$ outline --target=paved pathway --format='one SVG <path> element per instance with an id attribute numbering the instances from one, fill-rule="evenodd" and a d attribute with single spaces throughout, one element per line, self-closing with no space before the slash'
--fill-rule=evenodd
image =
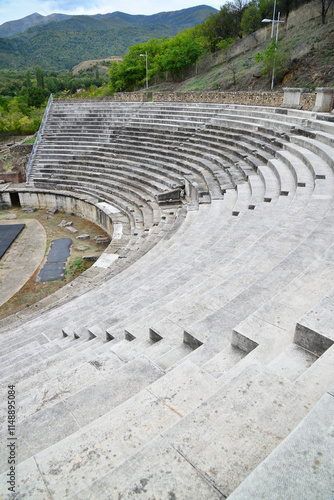
<path id="1" fill-rule="evenodd" d="M 30 278 L 41 263 L 44 257 L 46 242 L 46 234 L 44 228 L 38 221 L 31 219 L 24 219 L 26 226 L 11 246 L 0 260 L 0 306 L 12 297 Z M 22 220 L 17 219 L 11 220 L 6 220 L 5 215 L 0 218 L 0 224 L 15 224 L 22 223 Z"/>

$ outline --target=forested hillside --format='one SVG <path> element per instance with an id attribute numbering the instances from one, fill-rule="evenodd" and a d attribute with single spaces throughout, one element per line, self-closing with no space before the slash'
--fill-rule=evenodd
<path id="1" fill-rule="evenodd" d="M 72 16 L 61 14 L 52 14 L 47 16 L 43 16 L 37 13 L 35 13 L 21 19 L 7 22 L 3 23 L 0 27 L 0 38 L 2 38 L 21 33 L 30 28 L 37 25 L 42 24 L 46 24 L 51 22 L 55 22 L 67 19 Z"/>
<path id="2" fill-rule="evenodd" d="M 105 96 L 121 91 L 131 91 L 145 88 L 147 75 L 149 90 L 162 90 L 236 90 L 269 89 L 275 64 L 274 90 L 284 85 L 306 87 L 314 90 L 316 86 L 334 86 L 334 19 L 332 11 L 326 11 L 325 16 L 321 16 L 322 1 L 316 0 L 292 14 L 292 7 L 296 5 L 286 0 L 278 0 L 277 7 L 285 23 L 279 32 L 278 44 L 270 38 L 270 24 L 267 37 L 258 38 L 260 32 L 250 31 L 261 27 L 262 18 L 272 16 L 273 0 L 260 0 L 256 3 L 244 4 L 239 0 L 224 5 L 218 13 L 212 15 L 203 23 L 181 31 L 174 37 L 149 37 L 148 41 L 130 45 L 122 61 L 118 63 L 104 60 L 92 61 L 92 53 L 89 49 L 94 39 L 94 30 L 86 30 L 87 26 L 101 26 L 98 19 L 89 19 L 81 16 L 49 25 L 46 30 L 41 27 L 34 28 L 34 32 L 50 33 L 50 53 L 59 58 L 66 58 L 66 52 L 58 51 L 52 52 L 52 40 L 59 36 L 69 48 L 72 38 L 68 36 L 67 26 L 73 28 L 72 33 L 83 33 L 87 38 L 87 55 L 80 60 L 90 60 L 76 68 L 75 74 L 70 70 L 62 71 L 48 70 L 48 65 L 36 65 L 33 70 L 6 69 L 0 70 L 0 135 L 13 134 L 27 134 L 35 132 L 38 128 L 43 111 L 50 93 L 58 97 L 70 97 L 75 98 Z M 102 20 L 104 24 L 117 21 L 122 32 L 126 32 L 128 20 L 126 15 L 117 16 Z M 0 40 L 5 44 L 17 38 L 12 37 Z M 142 16 L 135 16 L 138 23 L 143 23 Z M 62 24 L 62 29 L 56 29 L 54 24 Z M 30 29 L 24 35 L 30 37 Z M 96 32 L 103 35 L 104 29 Z M 19 56 L 10 52 L 11 57 Z M 138 29 L 146 28 L 141 24 Z M 288 30 L 289 18 L 291 22 Z"/>
<path id="3" fill-rule="evenodd" d="M 172 12 L 166 12 L 150 16 L 132 16 L 120 13 L 116 13 L 98 16 L 74 16 L 64 20 L 42 24 L 32 27 L 22 33 L 0 39 L 0 69 L 28 69 L 40 65 L 45 70 L 60 70 L 69 69 L 85 59 L 98 59 L 123 55 L 132 44 L 148 41 L 153 38 L 173 37 L 181 30 L 191 27 L 203 21 L 216 10 L 210 7 L 199 6 L 193 8 Z"/>
<path id="4" fill-rule="evenodd" d="M 147 52 L 148 66 L 148 78 L 152 86 L 165 78 L 166 71 L 172 77 L 175 83 L 181 82 L 188 73 L 188 68 L 205 59 L 210 60 L 207 56 L 220 51 L 227 60 L 225 67 L 218 72 L 213 82 L 206 81 L 210 88 L 236 88 L 245 89 L 254 84 L 251 75 L 257 72 L 260 85 L 264 85 L 264 81 L 272 72 L 273 64 L 276 64 L 275 84 L 279 84 L 287 73 L 296 65 L 301 54 L 305 54 L 314 49 L 315 43 L 324 39 L 317 57 L 329 67 L 333 67 L 334 57 L 334 39 L 332 31 L 328 31 L 328 41 L 325 29 L 324 33 L 316 27 L 312 27 L 312 36 L 307 32 L 299 36 L 297 27 L 297 35 L 290 37 L 287 29 L 291 12 L 304 5 L 309 11 L 306 0 L 276 0 L 275 5 L 275 20 L 279 14 L 284 25 L 280 31 L 280 38 L 285 36 L 285 42 L 280 46 L 270 39 L 271 23 L 269 24 L 267 41 L 251 55 L 246 57 L 241 68 L 233 55 L 233 48 L 247 35 L 252 38 L 252 43 L 244 46 L 243 53 L 259 44 L 255 31 L 264 27 L 263 19 L 273 19 L 274 0 L 259 0 L 247 2 L 240 0 L 234 0 L 223 5 L 218 13 L 212 15 L 204 22 L 182 32 L 170 39 L 154 39 L 147 42 L 131 46 L 122 62 L 113 64 L 110 73 L 110 88 L 114 93 L 121 90 L 132 91 L 145 85 L 146 75 L 145 61 L 139 55 Z M 318 13 L 317 22 L 324 26 L 332 0 L 318 0 L 311 5 Z M 205 88 L 205 76 L 203 76 L 203 84 L 198 89 Z M 250 74 L 245 75 L 247 68 Z M 218 76 L 225 71 L 225 75 Z"/>

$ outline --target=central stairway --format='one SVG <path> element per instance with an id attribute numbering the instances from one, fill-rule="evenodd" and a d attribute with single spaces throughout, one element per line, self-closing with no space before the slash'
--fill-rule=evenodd
<path id="1" fill-rule="evenodd" d="M 299 450 L 290 466 L 309 486 L 302 498 L 330 498 L 332 471 L 327 481 L 321 463 L 327 464 L 333 444 L 329 420 L 320 408 L 333 408 L 334 335 L 332 302 L 334 277 L 334 123 L 324 115 L 308 112 L 244 106 L 202 104 L 87 102 L 78 100 L 54 100 L 28 183 L 33 189 L 81 192 L 118 208 L 128 222 L 127 239 L 116 251 L 122 258 L 110 264 L 109 274 L 85 292 L 68 298 L 3 329 L 1 337 L 1 391 L 4 399 L 9 384 L 15 384 L 19 402 L 16 431 L 18 444 L 18 498 L 50 499 L 125 498 L 159 499 L 254 498 L 247 475 L 261 484 L 262 471 L 270 486 L 259 488 L 258 498 L 276 498 L 272 485 L 279 476 L 281 482 L 285 450 Z M 321 446 L 320 483 L 305 476 L 319 450 Z M 6 483 L 8 465 L 4 455 L 1 462 L 1 495 L 9 499 Z M 297 446 L 300 433 L 308 437 L 308 455 Z M 316 414 L 318 423 L 316 440 L 311 436 Z M 289 495 L 299 498 L 291 480 Z M 5 424 L 6 404 L 1 405 L 1 418 Z"/>

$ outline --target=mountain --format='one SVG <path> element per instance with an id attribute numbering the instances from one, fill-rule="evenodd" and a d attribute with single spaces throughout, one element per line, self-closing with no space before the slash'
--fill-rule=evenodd
<path id="1" fill-rule="evenodd" d="M 87 16 L 65 16 L 62 20 L 57 13 L 44 17 L 36 14 L 12 23 L 21 23 L 21 28 L 28 22 L 34 22 L 39 23 L 22 32 L 9 36 L 1 36 L 0 41 L 0 69 L 10 69 L 23 70 L 39 66 L 46 70 L 63 70 L 71 68 L 83 60 L 107 58 L 111 56 L 121 56 L 125 54 L 129 46 L 155 38 L 172 37 L 182 30 L 203 22 L 212 13 L 218 12 L 214 8 L 203 5 L 171 12 L 163 12 L 149 16 L 141 15 L 134 16 L 118 12 L 103 15 Z M 11 23 L 5 23 L 0 29 Z"/>
<path id="2" fill-rule="evenodd" d="M 204 5 L 194 7 L 180 10 L 180 11 L 163 12 L 151 15 L 132 15 L 121 12 L 116 12 L 105 14 L 98 14 L 91 16 L 74 16 L 62 14 L 52 14 L 47 16 L 43 16 L 37 13 L 28 16 L 18 20 L 6 22 L 0 26 L 0 38 L 3 38 L 22 33 L 28 29 L 40 25 L 46 25 L 50 23 L 59 22 L 75 17 L 85 17 L 95 19 L 102 22 L 107 22 L 106 25 L 110 25 L 109 21 L 119 20 L 128 23 L 133 26 L 154 25 L 160 24 L 173 26 L 182 29 L 188 28 L 200 23 L 211 13 L 218 12 L 214 8 Z"/>
<path id="3" fill-rule="evenodd" d="M 35 13 L 23 18 L 18 20 L 6 22 L 0 26 L 0 37 L 2 38 L 21 33 L 30 28 L 40 24 L 47 24 L 51 22 L 55 22 L 64 20 L 72 16 L 67 15 L 63 14 L 52 14 L 47 16 L 43 16 L 37 13 Z"/>
<path id="4" fill-rule="evenodd" d="M 135 26 L 154 24 L 164 24 L 168 25 L 179 26 L 183 29 L 192 27 L 203 22 L 206 17 L 211 13 L 215 13 L 218 11 L 211 7 L 204 5 L 193 7 L 177 11 L 163 12 L 151 15 L 131 15 L 120 12 L 116 12 L 109 14 L 102 15 L 100 14 L 93 16 L 97 19 L 121 19 L 130 23 Z"/>

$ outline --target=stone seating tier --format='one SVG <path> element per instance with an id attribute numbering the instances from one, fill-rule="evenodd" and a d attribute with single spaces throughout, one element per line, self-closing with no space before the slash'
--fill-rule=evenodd
<path id="1" fill-rule="evenodd" d="M 247 498 L 255 480 L 262 499 L 272 495 L 272 477 L 284 478 L 276 464 L 294 447 L 298 451 L 291 464 L 300 479 L 297 490 L 290 480 L 289 493 L 298 497 L 301 484 L 308 484 L 313 499 L 327 491 L 327 481 L 320 485 L 303 477 L 303 466 L 310 461 L 300 448 L 298 423 L 311 451 L 313 440 L 321 444 L 322 455 L 327 457 L 331 438 L 323 418 L 314 437 L 312 409 L 321 397 L 332 398 L 333 336 L 329 326 L 333 323 L 329 306 L 332 294 L 334 233 L 332 228 L 334 189 L 332 126 L 314 113 L 242 106 L 130 103 L 80 103 L 55 103 L 34 166 L 32 181 L 42 186 L 86 192 L 117 205 L 131 223 L 131 234 L 118 259 L 86 293 L 70 294 L 58 304 L 10 325 L 2 334 L 0 392 L 5 396 L 8 383 L 16 383 L 21 402 L 17 428 L 20 450 L 18 471 L 19 495 L 43 499 L 105 497 L 113 493 L 142 498 L 209 498 Z M 126 126 L 115 125 L 106 144 L 107 132 L 90 142 L 88 129 L 86 139 L 92 155 L 86 155 L 83 141 L 48 132 L 59 113 L 66 122 L 79 108 L 82 124 L 90 113 L 102 113 L 107 106 L 113 111 L 104 116 Z M 178 205 L 166 207 L 157 203 L 156 195 L 175 180 L 186 178 L 189 173 L 207 189 L 207 202 L 197 204 L 187 195 Z M 6 464 L 1 461 L 1 494 L 6 495 Z M 319 459 L 318 468 L 324 478 L 329 472 Z M 107 147 L 114 155 L 109 156 L 97 149 Z M 6 405 L 1 405 L 0 418 L 5 418 Z M 199 129 L 189 127 L 189 122 L 202 124 Z M 221 189 L 228 174 L 230 184 Z"/>

